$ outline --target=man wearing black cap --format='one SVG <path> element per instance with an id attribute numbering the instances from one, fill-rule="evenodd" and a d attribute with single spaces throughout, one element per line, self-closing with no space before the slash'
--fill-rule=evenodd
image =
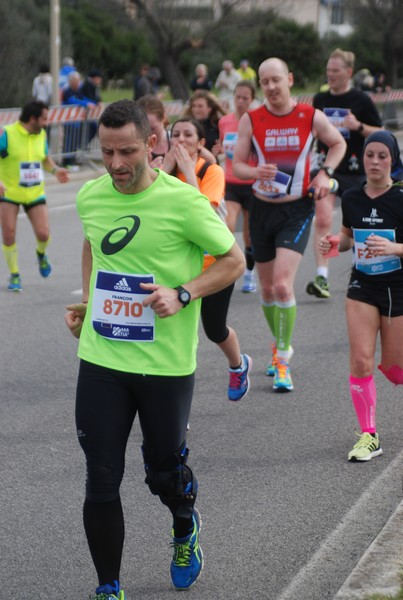
<path id="1" fill-rule="evenodd" d="M 89 72 L 87 77 L 80 88 L 80 92 L 88 99 L 98 105 L 101 101 L 100 91 L 102 84 L 102 73 L 99 69 L 93 68 Z M 97 127 L 97 121 L 93 120 L 89 120 L 87 123 L 87 135 L 86 140 L 88 145 L 96 135 Z"/>
<path id="2" fill-rule="evenodd" d="M 102 72 L 98 69 L 94 69 L 96 68 L 90 70 L 87 77 L 82 85 L 80 90 L 83 95 L 94 103 L 99 104 L 101 101 L 100 90 L 102 83 Z"/>

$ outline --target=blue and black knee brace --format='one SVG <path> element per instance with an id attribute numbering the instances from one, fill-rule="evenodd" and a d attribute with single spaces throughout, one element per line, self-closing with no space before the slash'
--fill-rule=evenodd
<path id="1" fill-rule="evenodd" d="M 174 517 L 191 518 L 197 494 L 198 484 L 197 480 L 190 467 L 186 464 L 189 452 L 185 441 L 176 452 L 163 460 L 157 459 L 143 444 L 142 449 L 146 475 L 145 482 L 149 487 L 152 494 L 158 495 L 162 503 L 168 507 Z"/>

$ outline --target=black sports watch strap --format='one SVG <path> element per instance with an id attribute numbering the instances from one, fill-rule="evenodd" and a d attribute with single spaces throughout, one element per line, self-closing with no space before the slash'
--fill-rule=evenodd
<path id="1" fill-rule="evenodd" d="M 191 300 L 191 296 L 190 292 L 181 286 L 178 286 L 173 289 L 176 289 L 178 293 L 178 300 L 183 304 L 183 308 L 187 306 L 189 304 Z"/>
<path id="2" fill-rule="evenodd" d="M 334 169 L 332 167 L 328 166 L 323 166 L 319 169 L 322 170 L 331 178 L 332 176 L 333 178 L 334 173 Z"/>

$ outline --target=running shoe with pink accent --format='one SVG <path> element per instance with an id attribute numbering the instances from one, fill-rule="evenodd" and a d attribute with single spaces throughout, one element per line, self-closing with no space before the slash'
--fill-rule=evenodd
<path id="1" fill-rule="evenodd" d="M 242 358 L 241 366 L 237 369 L 229 369 L 229 376 L 228 399 L 232 401 L 237 401 L 244 397 L 248 392 L 250 387 L 249 374 L 252 367 L 252 359 L 246 354 L 241 354 L 241 360 Z"/>

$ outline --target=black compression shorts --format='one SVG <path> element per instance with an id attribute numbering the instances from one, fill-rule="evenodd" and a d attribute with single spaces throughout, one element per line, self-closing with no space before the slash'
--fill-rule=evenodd
<path id="1" fill-rule="evenodd" d="M 314 214 L 314 205 L 312 199 L 306 197 L 296 200 L 282 203 L 266 202 L 255 197 L 250 213 L 249 226 L 254 258 L 256 262 L 267 262 L 275 258 L 276 248 L 281 247 L 303 254 L 308 242 L 311 224 Z"/>
<path id="2" fill-rule="evenodd" d="M 353 300 L 369 304 L 378 308 L 380 315 L 388 317 L 397 317 L 403 315 L 403 284 L 394 282 L 387 283 L 376 281 L 376 275 L 369 279 L 357 278 L 354 272 L 350 278 L 347 290 L 347 297 Z"/>
<path id="3" fill-rule="evenodd" d="M 250 184 L 246 184 L 226 183 L 225 196 L 225 200 L 235 202 L 241 205 L 244 210 L 250 210 L 251 206 L 254 200 L 254 195 L 252 191 L 252 187 Z"/>

